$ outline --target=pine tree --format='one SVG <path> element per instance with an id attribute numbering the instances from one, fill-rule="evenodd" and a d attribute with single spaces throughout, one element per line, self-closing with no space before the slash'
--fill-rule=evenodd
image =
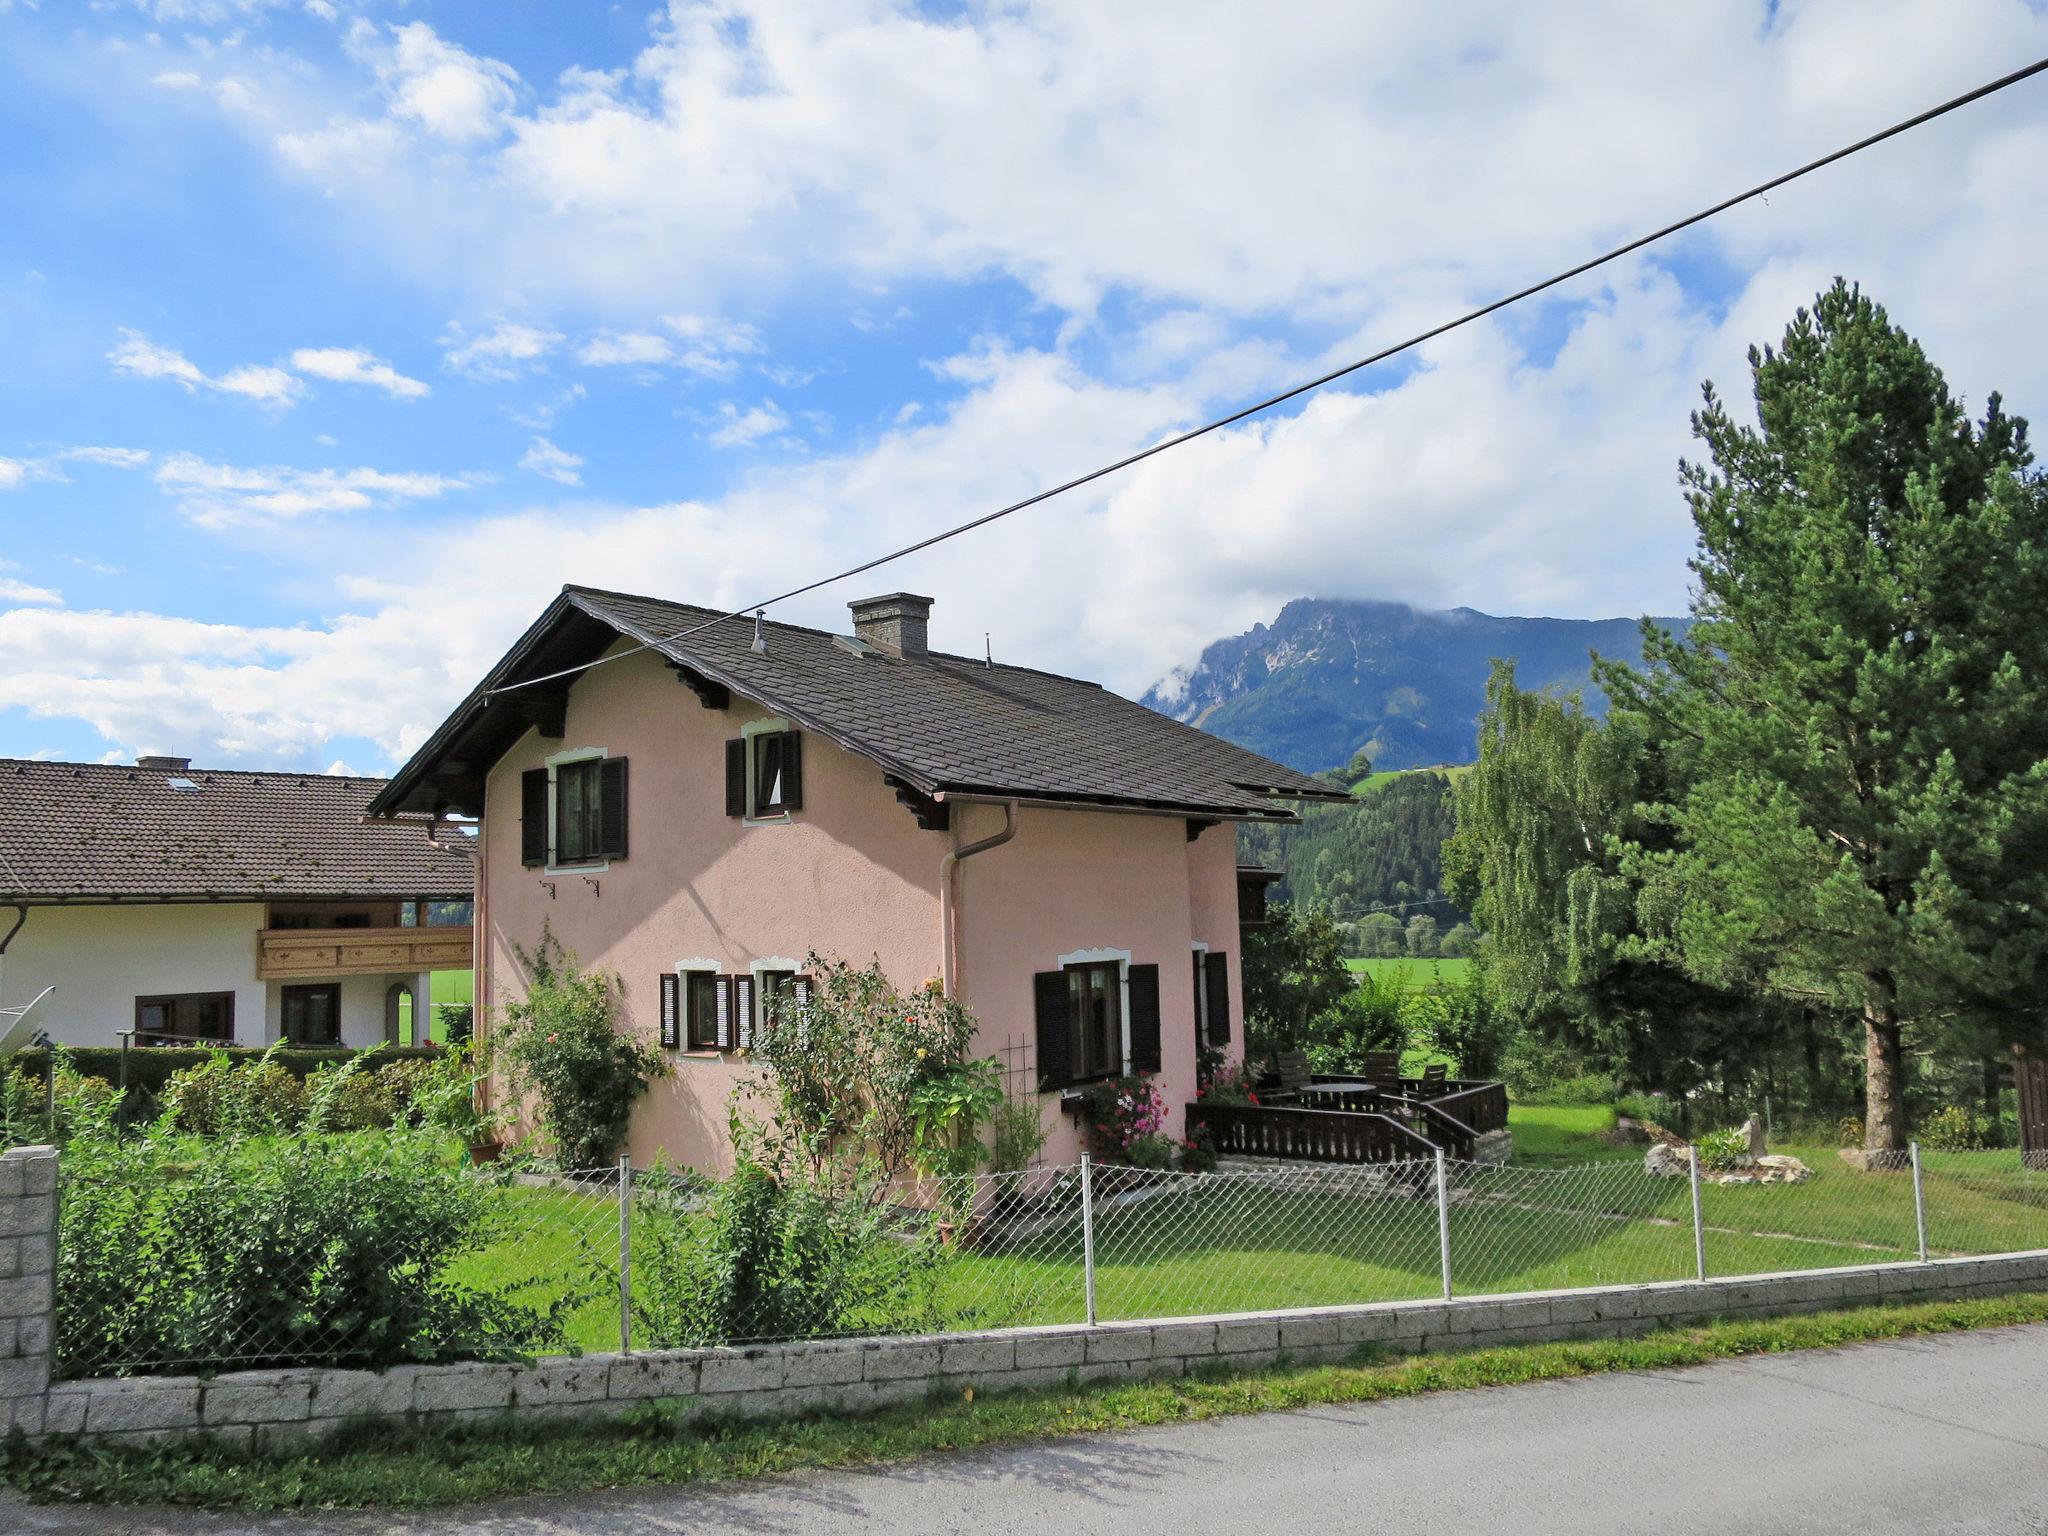
<path id="1" fill-rule="evenodd" d="M 1795 317 L 1779 348 L 1750 352 L 1757 426 L 1737 421 L 1709 385 L 1692 425 L 1711 462 L 1681 467 L 1698 539 L 1693 627 L 1681 641 L 1646 628 L 1649 675 L 1604 666 L 1600 679 L 1620 708 L 1643 714 L 1689 748 L 1689 782 L 1665 815 L 1672 846 L 1640 851 L 1631 872 L 1667 899 L 1666 951 L 1698 979 L 1860 1017 L 1865 1039 L 1866 1147 L 1892 1151 L 1906 1145 L 1903 1068 L 1910 1040 L 2030 1013 L 2048 906 L 2048 496 L 2031 466 L 2024 421 L 2003 414 L 1996 394 L 1974 424 L 1920 347 L 1861 292 L 1840 282 Z"/>

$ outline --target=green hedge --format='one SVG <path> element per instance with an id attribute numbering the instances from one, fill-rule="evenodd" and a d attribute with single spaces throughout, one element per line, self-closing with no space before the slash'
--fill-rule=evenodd
<path id="1" fill-rule="evenodd" d="M 130 1117 L 154 1115 L 164 1085 L 176 1071 L 207 1062 L 214 1052 L 202 1047 L 136 1047 L 129 1050 L 127 1109 Z M 272 1059 L 302 1079 L 324 1066 L 337 1065 L 363 1053 L 349 1047 L 288 1047 L 278 1050 Z M 121 1081 L 121 1050 L 117 1047 L 66 1047 L 66 1052 L 75 1070 L 84 1076 L 99 1077 L 114 1085 Z M 443 1049 L 435 1046 L 383 1047 L 378 1048 L 364 1070 L 377 1070 L 398 1060 L 438 1058 Z M 40 1047 L 19 1051 L 7 1064 L 25 1071 L 33 1080 L 43 1081 L 49 1069 L 49 1051 Z M 233 1062 L 260 1060 L 266 1052 L 254 1047 L 227 1047 L 224 1054 Z"/>

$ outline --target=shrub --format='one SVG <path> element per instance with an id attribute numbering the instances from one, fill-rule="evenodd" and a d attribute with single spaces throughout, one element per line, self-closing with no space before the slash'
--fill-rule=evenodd
<path id="1" fill-rule="evenodd" d="M 1041 1104 L 1035 1095 L 1004 1098 L 991 1113 L 992 1144 L 987 1163 L 991 1172 L 997 1174 L 1023 1172 L 1037 1160 L 1047 1139 Z"/>
<path id="2" fill-rule="evenodd" d="M 1084 1088 L 1079 1105 L 1081 1121 L 1088 1127 L 1091 1148 L 1097 1156 L 1113 1161 L 1128 1161 L 1131 1147 L 1141 1138 L 1155 1135 L 1163 1126 L 1166 1113 L 1162 1098 L 1148 1077 L 1137 1075 L 1109 1079 Z"/>
<path id="3" fill-rule="evenodd" d="M 83 1137 L 69 1149 L 62 1188 L 57 1288 L 57 1351 L 67 1368 L 83 1374 L 233 1358 L 241 1365 L 382 1364 L 464 1358 L 509 1359 L 567 1345 L 561 1319 L 588 1294 L 562 1295 L 546 1309 L 525 1304 L 512 1292 L 481 1289 L 454 1278 L 469 1254 L 508 1235 L 492 1189 L 439 1159 L 440 1145 L 422 1134 L 192 1137 L 161 1125 L 137 1138 Z"/>
<path id="4" fill-rule="evenodd" d="M 1365 977 L 1336 1003 L 1317 1016 L 1310 1028 L 1307 1045 L 1311 1066 L 1320 1073 L 1351 1074 L 1363 1072 L 1365 1052 L 1405 1049 L 1408 1038 L 1407 1015 L 1413 996 L 1400 982 Z"/>
<path id="5" fill-rule="evenodd" d="M 1220 1159 L 1213 1143 L 1213 1136 L 1206 1126 L 1197 1125 L 1190 1128 L 1186 1139 L 1180 1147 L 1179 1165 L 1182 1172 L 1194 1174 L 1213 1172 L 1217 1167 Z"/>
<path id="6" fill-rule="evenodd" d="M 397 1118 L 414 1127 L 422 1123 L 423 1113 L 418 1102 L 420 1095 L 436 1081 L 441 1065 L 439 1061 L 422 1058 L 393 1061 L 376 1073 L 392 1099 Z"/>
<path id="7" fill-rule="evenodd" d="M 625 1137 L 633 1102 L 668 1066 L 659 1052 L 642 1041 L 622 1035 L 613 1023 L 619 981 L 612 973 L 583 971 L 546 929 L 535 951 L 515 950 L 529 977 L 526 999 L 510 1006 L 497 1045 L 517 1085 L 538 1098 L 542 1122 L 561 1167 L 575 1169 L 609 1165 Z"/>
<path id="8" fill-rule="evenodd" d="M 1133 1137 L 1124 1149 L 1123 1160 L 1132 1167 L 1149 1170 L 1162 1171 L 1172 1168 L 1177 1148 L 1171 1139 L 1159 1132 L 1149 1132 Z"/>
<path id="9" fill-rule="evenodd" d="M 1941 1151 L 1968 1151 L 1981 1149 L 1986 1143 L 1983 1123 L 1970 1108 L 1960 1105 L 1948 1105 L 1937 1109 L 1929 1115 L 1918 1129 L 1918 1141 L 1925 1149 Z"/>
<path id="10" fill-rule="evenodd" d="M 1844 1116 L 1835 1127 L 1835 1137 L 1837 1145 L 1842 1147 L 1859 1148 L 1865 1144 L 1866 1128 L 1862 1118 L 1855 1116 Z"/>
<path id="11" fill-rule="evenodd" d="M 205 1065 L 218 1053 L 237 1064 L 268 1059 L 302 1079 L 323 1066 L 337 1066 L 365 1053 L 349 1047 L 303 1047 L 277 1042 L 266 1048 L 205 1046 L 181 1047 L 136 1046 L 127 1051 L 127 1117 L 130 1125 L 155 1120 L 162 1111 L 161 1099 L 170 1079 L 181 1070 Z M 95 1076 L 117 1085 L 123 1072 L 122 1053 L 117 1047 L 57 1047 L 58 1055 L 82 1076 Z M 434 1058 L 441 1048 L 428 1046 L 404 1047 L 376 1046 L 374 1062 L 381 1066 L 412 1057 Z M 17 1054 L 13 1061 L 34 1080 L 41 1081 L 49 1070 L 49 1050 L 31 1048 Z"/>
<path id="12" fill-rule="evenodd" d="M 399 1119 L 399 1104 L 381 1073 L 342 1068 L 320 1070 L 307 1082 L 308 1120 L 322 1130 L 336 1132 L 363 1131 L 390 1128 Z"/>
<path id="13" fill-rule="evenodd" d="M 962 1112 L 973 1113 L 967 1129 L 976 1129 L 1000 1092 L 999 1065 L 992 1060 L 970 1063 L 965 1054 L 977 1028 L 973 1014 L 931 980 L 905 993 L 873 962 L 860 968 L 813 952 L 805 961 L 812 978 L 808 1002 L 780 1005 L 754 1038 L 753 1053 L 766 1070 L 765 1098 L 772 1106 L 772 1122 L 760 1130 L 773 1144 L 764 1160 L 774 1165 L 793 1157 L 820 1174 L 835 1157 L 852 1156 L 850 1168 L 872 1156 L 886 1181 L 919 1164 L 945 1163 L 944 1148 L 959 1145 Z"/>
<path id="14" fill-rule="evenodd" d="M 932 1230 L 900 1231 L 883 1201 L 879 1169 L 869 1162 L 852 1189 L 822 1186 L 801 1170 L 774 1172 L 744 1151 L 732 1176 L 711 1189 L 700 1210 L 688 1185 L 643 1204 L 636 1231 L 634 1317 L 655 1347 L 697 1347 L 743 1341 L 905 1331 L 934 1325 L 933 1293 L 940 1251 Z"/>
<path id="15" fill-rule="evenodd" d="M 303 1081 L 269 1057 L 236 1063 L 223 1050 L 200 1066 L 186 1068 L 172 1075 L 162 1093 L 162 1111 L 179 1130 L 211 1137 L 232 1130 L 249 1134 L 274 1134 L 296 1129 L 304 1119 L 307 1095 Z"/>
<path id="16" fill-rule="evenodd" d="M 1694 1144 L 1702 1169 L 1713 1172 L 1725 1172 L 1749 1165 L 1749 1142 L 1740 1130 L 1731 1128 L 1704 1134 L 1698 1137 Z"/>
<path id="17" fill-rule="evenodd" d="M 1417 995 L 1415 1009 L 1421 1032 L 1435 1051 L 1457 1063 L 1457 1076 L 1471 1080 L 1497 1077 L 1504 1054 L 1517 1032 L 1513 1020 L 1495 1005 L 1481 978 L 1475 977 L 1460 983 L 1443 985 Z"/>

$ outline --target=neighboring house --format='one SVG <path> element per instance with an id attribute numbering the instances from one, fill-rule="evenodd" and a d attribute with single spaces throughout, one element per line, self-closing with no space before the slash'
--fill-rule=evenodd
<path id="1" fill-rule="evenodd" d="M 729 1158 L 727 1100 L 745 1072 L 744 1045 L 773 993 L 802 993 L 808 952 L 881 966 L 902 987 L 940 977 L 979 1018 L 978 1053 L 1001 1056 L 1015 1085 L 1053 1097 L 1127 1069 L 1156 1073 L 1176 1131 L 1194 1091 L 1199 1042 L 1241 1053 L 1236 821 L 1293 819 L 1289 799 L 1347 799 L 1342 792 L 1082 681 L 928 650 L 929 599 L 902 593 L 853 604 L 854 634 L 728 620 L 700 607 L 569 586 L 372 803 L 372 814 L 480 817 L 478 1017 L 519 992 L 517 947 L 532 948 L 547 927 L 584 965 L 614 969 L 624 982 L 624 1026 L 670 1046 L 676 1070 L 635 1108 L 630 1152 L 717 1167 Z M 1048 1157 L 1074 1154 L 1072 1123 L 1048 1112 Z"/>
<path id="2" fill-rule="evenodd" d="M 281 1038 L 311 1044 L 424 1041 L 433 971 L 471 967 L 473 861 L 466 836 L 454 831 L 432 844 L 421 827 L 365 821 L 364 811 L 384 780 L 289 773 L 194 770 L 185 758 L 143 757 L 134 766 L 0 760 L 0 1006 L 18 1005 L 55 986 L 34 1020 L 60 1044 L 113 1046 L 125 1029 L 140 1043 L 220 1042 L 260 1047 Z"/>

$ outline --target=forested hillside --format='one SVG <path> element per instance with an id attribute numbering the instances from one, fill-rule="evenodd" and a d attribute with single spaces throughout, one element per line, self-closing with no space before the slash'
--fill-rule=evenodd
<path id="1" fill-rule="evenodd" d="M 1436 938 L 1465 921 L 1466 913 L 1443 902 L 1441 848 L 1455 828 L 1454 789 L 1450 771 L 1425 770 L 1374 776 L 1359 785 L 1354 805 L 1308 808 L 1302 822 L 1292 826 L 1246 826 L 1239 845 L 1246 861 L 1286 870 L 1287 877 L 1278 894 L 1293 901 L 1326 906 L 1346 922 L 1365 922 L 1383 935 L 1379 947 L 1365 946 L 1360 953 L 1388 953 L 1385 936 L 1390 922 L 1404 933 L 1410 920 L 1426 918 L 1433 941 L 1420 953 L 1437 954 Z M 1384 919 L 1367 919 L 1373 909 L 1390 909 Z"/>

